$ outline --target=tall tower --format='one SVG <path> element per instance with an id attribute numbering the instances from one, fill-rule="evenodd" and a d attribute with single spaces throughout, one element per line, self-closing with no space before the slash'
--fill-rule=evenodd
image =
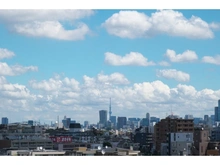
<path id="1" fill-rule="evenodd" d="M 111 98 L 110 98 L 109 111 L 109 120 L 111 120 L 111 113 L 112 115 L 111 106 Z"/>

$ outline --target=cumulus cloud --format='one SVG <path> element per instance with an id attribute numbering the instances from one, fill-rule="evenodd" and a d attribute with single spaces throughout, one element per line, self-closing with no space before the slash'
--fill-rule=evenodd
<path id="1" fill-rule="evenodd" d="M 15 56 L 14 52 L 11 51 L 7 49 L 1 48 L 0 49 L 0 60 L 6 58 L 10 58 L 14 56 Z"/>
<path id="2" fill-rule="evenodd" d="M 158 63 L 160 66 L 170 66 L 170 64 L 169 63 L 165 61 L 162 61 Z"/>
<path id="3" fill-rule="evenodd" d="M 65 30 L 63 26 L 58 21 L 54 22 L 56 21 L 37 22 L 36 21 L 32 23 L 22 24 L 23 25 L 19 24 L 15 25 L 14 26 L 15 31 L 21 34 L 28 36 L 41 37 L 45 37 L 62 40 L 72 40 L 72 41 L 76 40 L 80 40 L 84 39 L 85 35 L 89 32 L 89 29 L 87 25 L 83 24 L 78 25 L 77 29 L 71 30 Z"/>
<path id="4" fill-rule="evenodd" d="M 0 22 L 6 23 L 8 25 L 9 29 L 17 33 L 28 36 L 39 37 L 46 37 L 54 39 L 63 40 L 72 40 L 72 41 L 85 39 L 85 37 L 90 31 L 89 27 L 85 24 L 80 22 L 76 22 L 76 21 L 85 17 L 90 16 L 95 13 L 91 10 L 0 10 Z M 73 28 L 73 23 L 77 27 L 70 29 L 65 29 L 62 23 L 69 23 Z"/>
<path id="5" fill-rule="evenodd" d="M 122 115 L 141 118 L 145 116 L 147 108 L 152 116 L 164 117 L 163 114 L 170 110 L 171 104 L 176 114 L 183 116 L 187 113 L 191 113 L 195 116 L 203 114 L 207 114 L 206 110 L 213 110 L 217 103 L 217 101 L 220 97 L 220 90 L 205 89 L 199 90 L 192 86 L 183 84 L 179 84 L 175 87 L 170 87 L 166 84 L 158 80 L 150 82 L 132 83 L 128 83 L 128 79 L 120 73 L 114 73 L 107 75 L 103 73 L 99 73 L 97 76 L 91 77 L 87 75 L 83 76 L 83 81 L 80 82 L 73 78 L 58 76 L 46 80 L 40 81 L 32 80 L 29 84 L 29 90 L 26 86 L 19 84 L 11 84 L 2 76 L 0 76 L 0 106 L 1 114 L 9 117 L 10 118 L 18 118 L 18 116 L 25 116 L 22 118 L 27 118 L 31 116 L 35 116 L 42 121 L 50 122 L 51 121 L 55 121 L 58 115 L 62 117 L 62 116 L 66 115 L 71 118 L 82 122 L 85 120 L 95 123 L 98 121 L 98 111 L 101 109 L 108 109 L 110 96 L 112 99 L 112 107 L 113 115 L 119 116 Z M 10 112 L 13 112 L 13 116 L 10 116 Z"/>
<path id="6" fill-rule="evenodd" d="M 173 50 L 167 49 L 166 54 L 165 52 L 165 57 L 167 58 L 172 62 L 192 62 L 197 60 L 198 58 L 197 54 L 193 51 L 189 50 L 184 51 L 182 54 L 175 54 L 177 53 Z"/>
<path id="7" fill-rule="evenodd" d="M 132 39 L 136 38 L 149 37 L 160 34 L 166 34 L 171 36 L 175 36 L 184 37 L 192 39 L 209 39 L 214 37 L 213 28 L 217 29 L 218 25 L 213 22 L 209 24 L 200 18 L 193 15 L 189 20 L 180 12 L 171 10 L 160 10 L 153 13 L 149 16 L 143 13 L 136 11 L 122 11 L 114 14 L 105 21 L 102 25 L 106 29 L 108 33 L 122 38 L 128 38 Z"/>
<path id="8" fill-rule="evenodd" d="M 77 90 L 75 91 L 79 90 L 79 86 L 78 88 L 79 82 L 74 79 L 70 79 L 66 77 L 62 80 L 61 80 L 57 78 L 51 78 L 48 80 L 43 80 L 40 82 L 36 82 L 35 80 L 31 80 L 29 83 L 32 88 L 48 92 L 52 92 L 61 90 L 62 89 L 64 91 L 70 91 L 70 90 L 72 91 Z"/>
<path id="9" fill-rule="evenodd" d="M 131 53 L 124 55 L 126 56 L 120 56 L 110 52 L 106 52 L 105 55 L 105 63 L 111 65 L 118 66 L 123 65 L 140 66 L 150 66 L 155 65 L 155 63 L 151 61 L 147 61 L 149 60 L 140 53 L 136 52 L 129 52 Z"/>
<path id="10" fill-rule="evenodd" d="M 175 69 L 166 69 L 162 70 L 158 70 L 157 72 L 157 76 L 159 77 L 163 77 L 167 79 L 173 79 L 180 82 L 188 82 L 190 79 L 190 75 L 187 73 L 180 71 L 179 71 Z"/>
<path id="11" fill-rule="evenodd" d="M 8 83 L 5 77 L 1 76 L 0 79 L 0 95 L 2 98 L 2 99 L 6 98 L 13 99 L 18 99 L 22 100 L 23 99 L 28 99 L 26 98 L 31 97 L 30 91 L 26 88 L 26 86 L 18 84 L 14 84 Z"/>
<path id="12" fill-rule="evenodd" d="M 18 10 L 14 9 L 12 10 L 0 10 L 0 20 L 6 22 L 14 23 L 15 22 L 19 23 L 22 22 L 29 22 L 37 20 L 40 21 L 47 21 L 49 20 L 54 21 L 58 20 L 63 21 L 72 21 L 86 17 L 88 17 L 94 14 L 94 11 L 92 10 L 64 10 L 60 9 L 58 10 L 54 10 L 48 9 L 50 10 L 41 9 L 33 10 L 35 9 L 29 10 Z"/>
<path id="13" fill-rule="evenodd" d="M 220 29 L 220 23 L 211 22 L 213 23 L 210 24 L 210 28 L 215 29 Z"/>
<path id="14" fill-rule="evenodd" d="M 10 66 L 6 63 L 4 63 L 0 62 L 0 75 L 5 76 L 14 76 L 19 75 L 25 73 L 29 71 L 38 71 L 38 67 L 34 66 L 28 66 L 26 67 L 19 65 Z"/>
<path id="15" fill-rule="evenodd" d="M 29 71 L 38 71 L 38 67 L 36 66 L 28 66 L 14 65 L 10 66 L 6 63 L 4 62 L 0 62 L 0 76 L 14 76 L 18 75 L 23 74 Z M 10 58 L 16 55 L 15 54 L 15 53 L 9 50 L 4 48 L 0 48 L 0 60 L 6 58 Z"/>
<path id="16" fill-rule="evenodd" d="M 220 55 L 217 55 L 213 57 L 211 56 L 205 56 L 202 58 L 202 62 L 207 63 L 218 65 L 220 65 Z"/>
<path id="17" fill-rule="evenodd" d="M 114 73 L 110 75 L 104 75 L 103 73 L 99 74 L 98 73 L 97 79 L 98 81 L 106 84 L 110 84 L 108 83 L 120 85 L 125 85 L 130 83 L 129 81 L 123 74 L 119 73 L 115 72 L 117 73 Z"/>

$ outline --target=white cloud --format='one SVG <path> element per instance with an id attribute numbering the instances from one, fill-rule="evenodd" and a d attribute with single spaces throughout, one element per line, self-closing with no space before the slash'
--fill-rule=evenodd
<path id="1" fill-rule="evenodd" d="M 0 62 L 0 76 L 13 76 L 22 74 L 29 71 L 38 71 L 38 67 L 34 66 L 28 66 L 14 65 L 10 66 L 6 63 L 4 62 Z M 0 49 L 0 60 L 6 58 L 11 58 L 16 55 L 15 54 L 15 53 L 7 49 L 1 48 Z"/>
<path id="2" fill-rule="evenodd" d="M 15 100 L 20 99 L 20 100 L 24 99 L 28 99 L 26 98 L 31 97 L 30 91 L 23 85 L 15 84 L 8 83 L 6 79 L 4 78 L 6 77 L 1 76 L 0 81 L 0 95 L 2 98 L 2 99 L 6 98 L 13 99 L 17 99 Z"/>
<path id="3" fill-rule="evenodd" d="M 78 29 L 70 30 L 65 30 L 63 26 L 57 21 L 47 21 L 45 22 L 35 22 L 24 24 L 18 24 L 14 25 L 14 30 L 19 33 L 24 35 L 38 37 L 45 37 L 62 40 L 73 40 L 71 41 L 78 40 L 83 40 L 85 36 L 89 31 L 89 30 L 88 26 L 84 24 L 80 24 L 77 28 Z"/>
<path id="4" fill-rule="evenodd" d="M 15 56 L 14 52 L 11 51 L 3 48 L 0 48 L 0 60 L 6 58 L 10 58 L 14 56 Z"/>
<path id="5" fill-rule="evenodd" d="M 32 88 L 28 89 L 26 86 L 19 84 L 12 84 L 6 81 L 5 77 L 0 76 L 0 111 L 3 116 L 8 116 L 10 120 L 31 119 L 27 117 L 35 116 L 36 120 L 46 121 L 48 123 L 57 119 L 57 115 L 61 117 L 66 115 L 74 120 L 81 121 L 88 120 L 92 123 L 97 123 L 98 119 L 98 111 L 101 109 L 108 109 L 110 96 L 112 99 L 112 107 L 113 115 L 119 116 L 123 115 L 129 117 L 138 117 L 143 118 L 147 112 L 150 112 L 151 116 L 165 117 L 165 114 L 170 111 L 171 105 L 173 110 L 175 109 L 174 113 L 183 116 L 189 112 L 195 116 L 202 116 L 208 113 L 206 110 L 214 110 L 214 108 L 217 104 L 217 101 L 220 97 L 220 90 L 205 89 L 199 90 L 192 86 L 183 84 L 179 84 L 175 87 L 171 87 L 159 80 L 150 82 L 132 83 L 124 83 L 128 81 L 126 77 L 119 73 L 115 73 L 108 75 L 101 73 L 94 77 L 84 76 L 82 82 L 78 82 L 76 79 L 67 77 L 56 76 L 47 80 L 39 81 L 31 81 L 29 85 Z"/>
<path id="6" fill-rule="evenodd" d="M 124 85 L 129 84 L 129 81 L 123 74 L 119 73 L 114 73 L 108 76 L 109 75 L 105 75 L 102 73 L 100 74 L 98 74 L 97 79 L 99 82 L 104 83 L 107 85 L 109 84 Z"/>
<path id="7" fill-rule="evenodd" d="M 216 29 L 220 29 L 220 23 L 216 23 L 214 22 L 209 25 L 211 27 L 209 28 Z"/>
<path id="8" fill-rule="evenodd" d="M 91 10 L 0 10 L 0 22 L 6 23 L 8 25 L 9 29 L 17 33 L 28 36 L 39 37 L 46 37 L 54 39 L 63 40 L 72 40 L 72 41 L 84 39 L 87 34 L 90 33 L 89 27 L 83 23 L 76 23 L 76 21 L 85 17 L 90 16 L 95 13 Z M 65 29 L 62 23 L 67 23 L 71 25 L 71 26 L 76 25 L 76 28 L 69 29 Z"/>
<path id="9" fill-rule="evenodd" d="M 61 80 L 57 80 L 52 78 L 51 77 L 48 81 L 44 80 L 40 82 L 36 82 L 35 80 L 30 81 L 30 86 L 35 89 L 47 91 L 56 91 L 60 89 L 62 85 L 62 81 Z"/>
<path id="10" fill-rule="evenodd" d="M 94 14 L 94 11 L 92 10 L 64 10 L 60 9 L 56 10 L 47 10 L 41 9 L 37 10 L 31 9 L 33 10 L 19 10 L 13 9 L 15 10 L 0 10 L 0 20 L 5 22 L 16 23 L 26 22 L 39 21 L 49 21 L 47 20 L 55 21 L 59 20 L 60 21 L 72 21 L 86 17 L 88 17 Z"/>
<path id="11" fill-rule="evenodd" d="M 5 77 L 4 76 L 0 76 L 0 84 L 5 84 L 7 82 Z"/>
<path id="12" fill-rule="evenodd" d="M 169 63 L 165 61 L 162 61 L 158 63 L 160 66 L 170 66 L 170 64 Z"/>
<path id="13" fill-rule="evenodd" d="M 13 76 L 22 74 L 29 71 L 38 71 L 38 68 L 35 66 L 28 66 L 26 67 L 18 65 L 10 66 L 6 63 L 4 63 L 0 62 L 0 75 L 7 76 Z"/>
<path id="14" fill-rule="evenodd" d="M 214 34 L 212 28 L 218 26 L 213 23 L 209 24 L 200 18 L 193 15 L 189 20 L 180 12 L 171 10 L 161 10 L 151 14 L 151 16 L 147 16 L 146 14 L 135 11 L 122 11 L 114 14 L 103 23 L 102 26 L 105 27 L 108 33 L 123 38 L 131 38 L 131 39 L 135 38 L 150 37 L 159 34 L 166 34 L 172 36 L 177 36 L 184 37 L 192 39 L 202 39 L 213 38 Z"/>
<path id="15" fill-rule="evenodd" d="M 197 54 L 193 51 L 189 50 L 184 51 L 182 54 L 175 54 L 177 53 L 173 50 L 167 49 L 166 54 L 165 52 L 165 57 L 166 57 L 172 62 L 192 62 L 197 60 L 198 58 Z"/>
<path id="16" fill-rule="evenodd" d="M 166 69 L 162 70 L 158 70 L 157 72 L 157 76 L 159 77 L 163 77 L 167 79 L 173 79 L 180 82 L 188 82 L 190 79 L 190 75 L 187 73 L 180 71 L 179 71 L 175 69 Z"/>
<path id="17" fill-rule="evenodd" d="M 116 13 L 106 20 L 104 24 L 101 24 L 107 29 L 108 33 L 124 38 L 135 38 L 142 37 L 151 27 L 152 26 L 150 22 L 149 24 L 148 18 L 149 19 L 144 13 L 140 13 L 135 11 L 121 11 L 118 13 Z"/>
<path id="18" fill-rule="evenodd" d="M 155 63 L 151 61 L 147 61 L 149 60 L 140 53 L 136 52 L 129 52 L 131 53 L 124 55 L 126 56 L 120 56 L 110 52 L 106 52 L 105 55 L 105 62 L 106 64 L 118 66 L 123 65 L 141 66 L 150 66 L 155 65 Z"/>
<path id="19" fill-rule="evenodd" d="M 220 65 L 220 55 L 217 55 L 213 57 L 211 56 L 205 56 L 202 58 L 202 62 L 207 63 L 215 64 L 216 65 Z"/>

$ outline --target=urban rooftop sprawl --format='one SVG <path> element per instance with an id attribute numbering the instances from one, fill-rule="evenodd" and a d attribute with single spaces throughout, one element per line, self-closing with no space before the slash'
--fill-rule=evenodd
<path id="1" fill-rule="evenodd" d="M 65 116 L 60 122 L 58 116 L 58 120 L 50 125 L 44 124 L 31 120 L 26 122 L 10 123 L 7 117 L 2 117 L 2 123 L 0 126 L 0 151 L 1 155 L 20 156 L 89 156 L 95 156 L 101 155 L 110 156 L 136 156 L 145 155 L 145 156 L 156 155 L 220 155 L 220 99 L 218 102 L 218 107 L 214 107 L 214 115 L 204 115 L 204 118 L 194 118 L 193 115 L 187 115 L 183 118 L 176 115 L 170 114 L 164 119 L 160 119 L 156 117 L 150 117 L 150 113 L 146 113 L 146 117 L 142 118 L 132 118 L 120 117 L 112 116 L 111 101 L 109 107 L 109 119 L 107 118 L 108 114 L 108 110 L 99 110 L 99 122 L 96 124 L 91 124 L 86 120 L 83 125 Z"/>

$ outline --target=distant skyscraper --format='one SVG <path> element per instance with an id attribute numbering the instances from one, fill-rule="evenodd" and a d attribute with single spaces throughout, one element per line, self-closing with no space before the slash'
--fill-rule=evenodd
<path id="1" fill-rule="evenodd" d="M 220 100 L 218 100 L 218 107 L 215 107 L 215 122 L 218 121 L 219 123 L 220 119 Z"/>
<path id="2" fill-rule="evenodd" d="M 209 120 L 209 116 L 208 115 L 204 115 L 204 124 L 208 124 Z"/>
<path id="3" fill-rule="evenodd" d="M 215 121 L 215 115 L 211 115 L 210 117 L 212 125 L 214 125 Z"/>
<path id="4" fill-rule="evenodd" d="M 8 118 L 7 117 L 3 117 L 2 120 L 2 124 L 6 124 L 7 126 L 8 122 Z"/>
<path id="5" fill-rule="evenodd" d="M 63 120 L 62 121 L 64 129 L 65 128 L 69 128 L 69 126 L 71 122 L 71 118 L 67 118 L 65 115 Z"/>
<path id="6" fill-rule="evenodd" d="M 71 122 L 71 118 L 66 118 L 67 129 L 68 127 L 69 129 L 69 126 Z"/>
<path id="7" fill-rule="evenodd" d="M 128 121 L 135 122 L 133 121 L 138 121 L 137 118 L 133 118 L 135 117 L 132 118 L 128 118 Z"/>
<path id="8" fill-rule="evenodd" d="M 70 123 L 72 124 L 77 122 L 75 120 L 71 120 Z"/>
<path id="9" fill-rule="evenodd" d="M 116 126 L 116 116 L 111 116 L 110 121 L 115 124 L 113 125 Z"/>
<path id="10" fill-rule="evenodd" d="M 150 114 L 148 112 L 146 115 L 146 123 L 147 125 L 145 126 L 149 126 L 150 124 Z"/>
<path id="11" fill-rule="evenodd" d="M 220 100 L 218 100 L 218 104 L 217 117 L 217 121 L 220 121 Z"/>
<path id="12" fill-rule="evenodd" d="M 142 119 L 140 124 L 142 125 L 140 126 L 149 126 L 150 124 L 148 119 L 144 118 Z"/>
<path id="13" fill-rule="evenodd" d="M 89 127 L 89 122 L 88 121 L 84 121 L 84 127 L 87 128 Z"/>
<path id="14" fill-rule="evenodd" d="M 154 117 L 150 117 L 150 122 L 153 123 L 153 122 L 158 123 L 160 120 L 160 118 Z"/>
<path id="15" fill-rule="evenodd" d="M 117 128 L 119 129 L 123 128 L 123 126 L 127 124 L 127 118 L 125 117 L 118 117 L 117 120 Z"/>
<path id="16" fill-rule="evenodd" d="M 111 106 L 111 98 L 110 98 L 109 111 L 109 120 L 111 120 L 111 113 L 112 115 Z"/>
<path id="17" fill-rule="evenodd" d="M 99 112 L 99 116 L 100 120 L 99 123 L 105 125 L 107 124 L 107 110 L 100 110 Z"/>
<path id="18" fill-rule="evenodd" d="M 203 122 L 203 119 L 201 118 L 197 118 L 196 116 L 193 120 L 194 124 L 197 125 Z"/>
<path id="19" fill-rule="evenodd" d="M 214 112 L 215 110 L 215 121 L 218 121 L 218 107 L 215 107 Z"/>
<path id="20" fill-rule="evenodd" d="M 150 119 L 150 114 L 148 113 L 146 113 L 146 119 Z"/>
<path id="21" fill-rule="evenodd" d="M 185 115 L 184 119 L 194 119 L 193 116 L 194 115 L 187 114 L 189 115 Z"/>

